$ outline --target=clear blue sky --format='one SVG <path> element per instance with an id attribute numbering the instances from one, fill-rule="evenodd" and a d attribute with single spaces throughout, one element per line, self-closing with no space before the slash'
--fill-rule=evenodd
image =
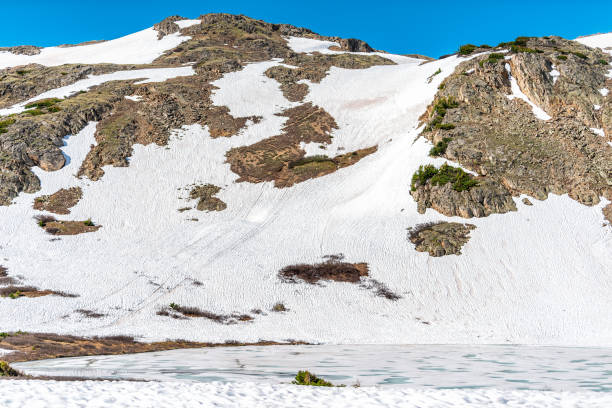
<path id="1" fill-rule="evenodd" d="M 0 29 L 0 46 L 29 44 L 46 46 L 100 39 L 112 39 L 150 26 L 167 16 L 176 14 L 193 18 L 208 12 L 225 12 L 246 15 L 271 22 L 305 26 L 320 34 L 360 38 L 370 43 L 373 47 L 396 53 L 417 53 L 435 57 L 452 52 L 462 43 L 495 44 L 523 35 L 538 36 L 554 34 L 569 38 L 591 33 L 612 31 L 612 0 L 574 1 L 558 0 L 506 1 L 500 0 L 478 1 L 465 0 L 409 1 L 380 0 L 376 1 L 312 0 L 303 1 L 287 0 L 282 1 L 232 0 L 151 0 L 147 1 L 121 0 L 45 0 L 3 1 Z"/>

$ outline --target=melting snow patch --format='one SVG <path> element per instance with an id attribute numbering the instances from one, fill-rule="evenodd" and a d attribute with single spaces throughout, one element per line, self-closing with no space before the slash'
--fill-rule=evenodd
<path id="1" fill-rule="evenodd" d="M 129 100 L 136 101 L 136 102 L 142 100 L 142 96 L 138 95 L 134 95 L 132 96 L 125 96 L 125 98 Z"/>
<path id="2" fill-rule="evenodd" d="M 521 90 L 516 79 L 512 76 L 510 64 L 506 63 L 505 67 L 510 77 L 512 94 L 506 96 L 511 100 L 518 98 L 528 103 L 532 108 L 533 113 L 537 118 L 545 121 L 551 119 L 551 118 L 546 112 L 531 101 L 528 98 Z"/>
<path id="3" fill-rule="evenodd" d="M 609 94 L 609 90 L 607 88 L 603 88 L 598 91 L 602 94 L 601 95 L 605 97 L 606 96 Z"/>
<path id="4" fill-rule="evenodd" d="M 201 20 L 180 20 L 175 22 L 181 29 L 186 28 L 191 26 L 196 25 L 201 23 Z"/>
<path id="5" fill-rule="evenodd" d="M 65 98 L 80 91 L 85 91 L 92 87 L 109 81 L 142 79 L 134 84 L 140 84 L 150 82 L 162 82 L 168 79 L 183 76 L 190 76 L 196 74 L 191 65 L 187 67 L 146 69 L 126 71 L 120 71 L 108 74 L 98 75 L 91 75 L 87 78 L 66 86 L 47 91 L 28 100 L 5 109 L 0 109 L 0 115 L 6 115 L 23 112 L 27 104 L 37 100 L 49 98 Z"/>
<path id="6" fill-rule="evenodd" d="M 594 106 L 594 110 L 596 110 L 596 111 L 601 109 L 601 105 L 599 105 L 595 104 Z"/>
<path id="7" fill-rule="evenodd" d="M 600 136 L 605 137 L 605 134 L 603 129 L 597 128 L 590 128 L 591 131 L 596 134 Z"/>
<path id="8" fill-rule="evenodd" d="M 157 39 L 158 32 L 152 28 L 149 28 L 121 38 L 109 41 L 86 45 L 66 47 L 53 47 L 43 48 L 39 54 L 31 56 L 25 55 L 18 55 L 8 52 L 0 52 L 0 69 L 15 66 L 35 63 L 47 66 L 55 66 L 73 63 L 93 64 L 102 63 L 131 64 L 147 64 L 152 62 L 166 51 L 177 46 L 192 37 L 182 36 L 178 33 L 167 35 L 160 40 Z"/>
<path id="9" fill-rule="evenodd" d="M 552 65 L 552 69 L 550 73 L 549 73 L 551 76 L 553 81 L 553 85 L 557 81 L 560 75 L 560 72 L 556 69 L 555 65 Z"/>
<path id="10" fill-rule="evenodd" d="M 306 53 L 319 52 L 325 54 L 337 53 L 329 49 L 329 47 L 334 46 L 341 46 L 335 42 L 312 39 L 308 38 L 296 37 L 288 37 L 287 42 L 288 46 L 295 52 L 300 53 Z"/>

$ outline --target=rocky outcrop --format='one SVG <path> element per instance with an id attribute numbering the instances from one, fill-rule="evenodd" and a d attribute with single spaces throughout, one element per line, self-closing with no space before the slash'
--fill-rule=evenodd
<path id="1" fill-rule="evenodd" d="M 525 194 L 543 200 L 550 193 L 565 194 L 586 205 L 598 204 L 601 196 L 612 197 L 612 149 L 601 136 L 595 134 L 589 129 L 605 127 L 607 119 L 602 113 L 607 111 L 610 102 L 598 90 L 606 86 L 605 75 L 610 68 L 604 64 L 610 58 L 602 52 L 556 37 L 522 40 L 522 46 L 503 46 L 507 54 L 488 54 L 460 64 L 454 74 L 444 80 L 434 102 L 423 119 L 431 123 L 423 135 L 435 144 L 444 142 L 445 148 L 436 150 L 437 154 L 454 161 L 503 187 L 514 196 Z M 422 203 L 430 202 L 446 214 L 457 213 L 459 206 L 463 214 L 470 214 L 465 205 L 473 199 L 483 204 L 471 210 L 473 214 L 510 210 L 511 205 L 503 191 L 495 187 L 478 197 L 461 197 L 451 192 L 461 205 L 452 206 L 438 194 L 425 188 L 416 193 Z M 552 117 L 547 121 L 535 116 L 530 106 L 519 98 L 509 99 L 511 93 L 511 74 L 523 92 Z M 438 101 L 454 98 L 456 105 L 443 107 Z M 480 187 L 493 185 L 482 181 Z M 551 75 L 554 67 L 560 73 Z M 489 202 L 489 211 L 484 206 L 484 202 Z M 594 105 L 602 106 L 600 110 L 595 109 Z"/>
<path id="2" fill-rule="evenodd" d="M 457 255 L 461 254 L 461 249 L 469 240 L 469 232 L 477 227 L 471 224 L 464 224 L 452 222 L 436 222 L 432 223 L 421 224 L 409 229 L 408 238 L 414 244 L 417 251 L 422 252 L 428 252 L 431 257 L 439 257 L 453 254 Z"/>
<path id="3" fill-rule="evenodd" d="M 361 40 L 353 38 L 347 39 L 340 39 L 337 41 L 340 45 L 340 50 L 352 52 L 363 52 L 367 53 L 375 51 L 369 44 Z"/>
<path id="4" fill-rule="evenodd" d="M 417 211 L 424 214 L 427 208 L 431 208 L 447 216 L 458 216 L 466 218 L 483 217 L 496 213 L 505 213 L 511 211 L 516 211 L 516 206 L 509 191 L 505 187 L 494 181 L 486 178 L 477 178 L 478 184 L 464 191 L 456 191 L 449 182 L 443 185 L 434 185 L 429 181 L 423 185 L 418 185 L 411 194 L 417 203 Z"/>
<path id="5" fill-rule="evenodd" d="M 37 64 L 30 64 L 25 66 L 8 68 L 0 70 L 0 108 L 4 108 L 29 99 L 50 90 L 69 85 L 73 83 L 86 78 L 90 75 L 98 75 L 123 70 L 134 69 L 133 65 L 124 66 L 112 64 L 104 64 L 90 65 L 74 64 L 51 67 L 47 67 Z"/>
<path id="6" fill-rule="evenodd" d="M 198 201 L 196 208 L 200 211 L 222 211 L 227 208 L 227 204 L 215 196 L 217 194 L 221 191 L 220 187 L 210 184 L 194 186 L 190 192 L 190 198 Z"/>
<path id="7" fill-rule="evenodd" d="M 180 27 L 175 23 L 176 21 L 185 20 L 185 18 L 180 16 L 171 16 L 166 18 L 160 22 L 155 24 L 153 27 L 158 33 L 158 41 L 167 35 L 175 33 L 180 31 Z"/>
<path id="8" fill-rule="evenodd" d="M 4 51 L 19 55 L 24 55 L 31 56 L 40 54 L 42 47 L 35 46 L 31 45 L 21 45 L 23 46 L 5 47 L 0 47 L 0 52 Z"/>

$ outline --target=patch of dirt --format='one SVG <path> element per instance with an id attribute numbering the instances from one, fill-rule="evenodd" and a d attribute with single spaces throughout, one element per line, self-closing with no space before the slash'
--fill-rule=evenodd
<path id="1" fill-rule="evenodd" d="M 93 232 L 97 231 L 102 226 L 98 225 L 94 225 L 91 220 L 79 221 L 70 221 L 56 220 L 54 217 L 42 215 L 34 217 L 37 221 L 39 226 L 45 230 L 48 233 L 52 235 L 76 235 L 84 233 Z"/>
<path id="2" fill-rule="evenodd" d="M 189 307 L 183 306 L 173 303 L 171 303 L 168 307 L 164 307 L 157 312 L 156 315 L 169 317 L 177 319 L 196 318 L 204 318 L 215 321 L 215 322 L 226 325 L 235 324 L 241 322 L 246 322 L 254 320 L 254 318 L 247 314 L 240 314 L 234 313 L 227 315 L 218 314 L 208 311 L 202 310 L 196 307 Z"/>
<path id="3" fill-rule="evenodd" d="M 51 212 L 57 214 L 69 214 L 72 207 L 78 203 L 82 196 L 82 191 L 80 187 L 73 187 L 68 189 L 61 189 L 50 195 L 45 195 L 35 198 L 33 208 L 37 210 Z"/>
<path id="4" fill-rule="evenodd" d="M 348 153 L 331 158 L 323 155 L 307 157 L 299 144 L 312 142 L 330 145 L 332 138 L 331 132 L 338 127 L 335 121 L 324 109 L 309 103 L 285 110 L 281 115 L 289 118 L 282 130 L 282 134 L 268 138 L 254 144 L 231 149 L 226 153 L 226 157 L 232 171 L 240 176 L 238 182 L 247 181 L 253 183 L 274 181 L 277 188 L 289 187 L 297 183 L 332 173 L 341 168 L 352 165 L 364 157 L 376 151 L 376 146 Z"/>
<path id="5" fill-rule="evenodd" d="M 461 249 L 469 240 L 469 232 L 477 227 L 471 224 L 464 224 L 452 222 L 431 222 L 417 225 L 413 228 L 409 228 L 408 238 L 414 244 L 417 251 L 422 252 L 428 252 L 431 257 L 438 257 L 453 254 L 457 255 L 461 254 Z"/>
<path id="6" fill-rule="evenodd" d="M 317 284 L 320 280 L 329 281 L 356 283 L 360 282 L 362 277 L 368 277 L 368 267 L 367 263 L 350 263 L 335 261 L 327 261 L 319 264 L 300 264 L 287 266 L 280 271 L 278 275 L 281 280 L 288 283 L 296 283 L 303 281 L 312 284 Z"/>
<path id="7" fill-rule="evenodd" d="M 227 207 L 226 203 L 214 196 L 221 190 L 221 188 L 211 184 L 206 184 L 195 186 L 190 192 L 190 198 L 194 200 L 198 200 L 196 208 L 200 211 L 224 211 Z"/>
<path id="8" fill-rule="evenodd" d="M 16 351 L 2 357 L 8 362 L 19 362 L 64 357 L 71 357 L 101 355 L 110 355 L 147 352 L 177 349 L 202 348 L 209 347 L 224 347 L 254 345 L 281 345 L 286 344 L 290 345 L 307 344 L 299 341 L 289 341 L 282 343 L 263 340 L 255 343 L 242 343 L 231 341 L 224 343 L 213 343 L 191 342 L 183 340 L 171 340 L 162 342 L 144 343 L 136 341 L 133 337 L 125 336 L 99 337 L 82 337 L 44 333 L 31 333 L 16 332 L 12 333 L 0 333 L 0 348 Z"/>

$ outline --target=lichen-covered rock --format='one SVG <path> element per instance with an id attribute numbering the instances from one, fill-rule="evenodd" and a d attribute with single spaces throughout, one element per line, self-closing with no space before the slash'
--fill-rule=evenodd
<path id="1" fill-rule="evenodd" d="M 420 224 L 409 230 L 409 240 L 414 244 L 417 251 L 422 252 L 427 252 L 434 257 L 438 257 L 452 254 L 459 255 L 463 246 L 469 241 L 469 232 L 477 227 L 471 224 L 464 224 L 452 222 L 439 222 L 432 223 Z"/>
<path id="2" fill-rule="evenodd" d="M 190 198 L 195 200 L 196 198 L 198 201 L 197 206 L 197 210 L 202 211 L 222 211 L 227 208 L 227 204 L 220 199 L 214 196 L 222 189 L 220 187 L 210 184 L 195 186 L 190 192 Z"/>
<path id="3" fill-rule="evenodd" d="M 417 203 L 417 209 L 419 213 L 424 213 L 427 208 L 431 208 L 447 216 L 458 216 L 466 218 L 483 217 L 496 213 L 505 213 L 511 211 L 516 211 L 516 206 L 509 191 L 505 187 L 494 181 L 486 178 L 479 178 L 476 186 L 463 191 L 456 191 L 450 183 L 442 185 L 432 185 L 430 181 L 423 185 L 418 185 L 411 194 Z"/>

